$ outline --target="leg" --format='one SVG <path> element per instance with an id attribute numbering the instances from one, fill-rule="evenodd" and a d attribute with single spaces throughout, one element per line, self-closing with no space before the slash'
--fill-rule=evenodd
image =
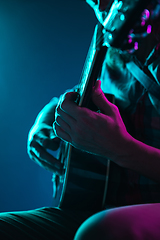
<path id="1" fill-rule="evenodd" d="M 96 214 L 91 217 L 83 223 L 77 232 L 74 240 L 84 240 L 88 239 L 97 240 L 95 239 L 102 240 L 129 240 L 127 239 L 134 240 L 160 240 L 160 204 L 145 204 L 143 205 L 137 205 L 122 207 L 104 211 Z"/>
<path id="2" fill-rule="evenodd" d="M 72 240 L 74 236 L 76 231 L 80 225 L 87 217 L 79 213 L 78 212 L 74 213 L 70 211 L 63 211 L 57 208 L 43 208 L 27 211 L 16 212 L 4 213 L 0 213 L 0 239 L 24 239 L 22 240 L 29 239 L 42 239 L 46 240 L 50 239 L 55 240 Z"/>

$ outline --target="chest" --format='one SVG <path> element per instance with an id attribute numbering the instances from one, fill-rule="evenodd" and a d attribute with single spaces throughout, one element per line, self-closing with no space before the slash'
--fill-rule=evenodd
<path id="1" fill-rule="evenodd" d="M 137 103 L 136 107 L 129 117 L 129 121 L 130 128 L 129 130 L 131 135 L 137 139 L 147 144 L 157 148 L 160 148 L 160 115 L 152 104 L 147 94 L 147 93 L 141 97 Z"/>

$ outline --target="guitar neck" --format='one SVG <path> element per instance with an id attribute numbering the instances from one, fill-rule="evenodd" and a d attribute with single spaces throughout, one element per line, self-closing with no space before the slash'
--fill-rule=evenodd
<path id="1" fill-rule="evenodd" d="M 96 25 L 92 40 L 90 46 L 86 59 L 81 76 L 79 85 L 78 90 L 78 92 L 80 96 L 79 102 L 79 106 L 88 107 L 93 86 L 94 86 L 97 79 L 99 77 L 103 62 L 107 51 L 107 47 L 105 46 L 102 47 L 101 45 L 101 41 L 99 41 L 99 39 L 102 39 L 102 35 L 103 36 L 101 32 L 102 28 L 101 25 Z M 98 41 L 99 43 L 97 46 L 97 39 L 98 37 Z"/>
<path id="2" fill-rule="evenodd" d="M 124 2 L 116 0 L 114 0 L 111 8 L 105 20 L 103 25 L 97 23 L 95 30 L 88 53 L 84 66 L 80 80 L 78 91 L 80 97 L 78 102 L 79 106 L 88 107 L 92 106 L 92 102 L 90 105 L 90 98 L 93 86 L 94 86 L 97 79 L 99 77 L 107 50 L 110 46 L 118 48 L 125 51 L 125 42 L 127 42 L 129 32 L 134 25 L 137 21 L 138 18 L 139 20 L 144 9 L 152 0 L 137 0 Z"/>

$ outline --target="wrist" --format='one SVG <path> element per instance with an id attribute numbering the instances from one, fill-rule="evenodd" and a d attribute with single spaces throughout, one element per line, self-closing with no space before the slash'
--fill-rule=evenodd
<path id="1" fill-rule="evenodd" d="M 155 181 L 156 181 L 160 182 L 160 149 L 155 148 L 137 140 L 130 136 L 126 142 L 124 146 L 124 151 L 123 151 L 118 155 L 117 156 L 114 162 L 118 164 L 119 166 L 130 169 L 139 173 Z"/>
<path id="2" fill-rule="evenodd" d="M 118 149 L 114 159 L 112 160 L 120 166 L 126 168 L 130 168 L 131 162 L 135 157 L 135 154 L 137 150 L 137 147 L 138 141 L 135 139 L 129 134 L 127 134 L 121 142 L 121 143 Z"/>

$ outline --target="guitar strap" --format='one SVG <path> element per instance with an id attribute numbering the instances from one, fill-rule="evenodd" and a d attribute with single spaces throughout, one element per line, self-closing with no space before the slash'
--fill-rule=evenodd
<path id="1" fill-rule="evenodd" d="M 126 66 L 130 73 L 140 82 L 149 93 L 153 95 L 159 100 L 160 100 L 160 85 L 159 85 L 153 80 L 142 71 L 133 61 L 126 63 Z"/>

